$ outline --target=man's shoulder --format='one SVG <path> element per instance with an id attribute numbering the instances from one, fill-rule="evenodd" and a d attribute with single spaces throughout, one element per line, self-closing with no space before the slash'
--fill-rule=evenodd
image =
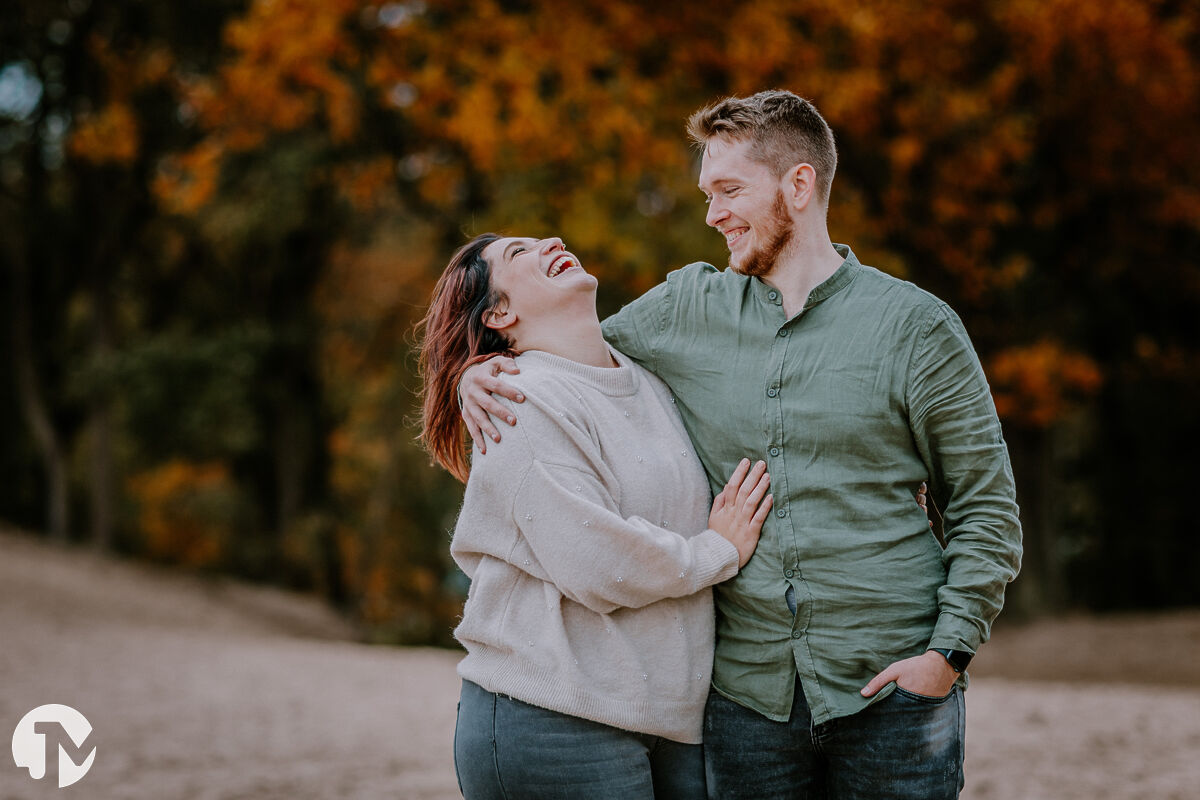
<path id="1" fill-rule="evenodd" d="M 894 312 L 906 315 L 931 316 L 951 311 L 949 306 L 941 299 L 929 291 L 908 280 L 893 275 L 875 267 L 863 264 L 855 283 L 858 291 L 854 294 L 864 301 L 881 301 Z"/>
<path id="2" fill-rule="evenodd" d="M 709 289 L 729 287 L 742 287 L 749 279 L 731 269 L 721 269 L 708 262 L 693 262 L 669 272 L 666 277 L 666 283 L 672 287 Z"/>
<path id="3" fill-rule="evenodd" d="M 685 300 L 690 297 L 703 296 L 719 298 L 727 296 L 738 297 L 744 295 L 751 278 L 728 268 L 721 269 L 707 262 L 694 262 L 668 273 L 666 282 L 678 299 Z"/>

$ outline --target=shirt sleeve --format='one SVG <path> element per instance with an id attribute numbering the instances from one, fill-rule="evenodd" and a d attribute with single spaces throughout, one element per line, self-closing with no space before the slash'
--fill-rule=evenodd
<path id="1" fill-rule="evenodd" d="M 648 291 L 602 322 L 602 331 L 605 338 L 612 346 L 651 372 L 657 373 L 658 342 L 665 329 L 674 301 L 673 287 L 669 278 Z"/>
<path id="2" fill-rule="evenodd" d="M 737 573 L 738 552 L 735 546 L 715 531 L 706 530 L 689 537 L 637 516 L 625 517 L 620 513 L 616 488 L 586 427 L 541 406 L 528 390 L 518 436 L 506 437 L 478 461 L 472 479 L 489 484 L 491 497 L 509 497 L 511 521 L 519 533 L 515 543 L 502 555 L 506 561 L 533 576 L 554 585 L 562 595 L 600 614 L 623 608 L 638 608 L 669 597 L 684 597 L 729 578 Z"/>
<path id="3" fill-rule="evenodd" d="M 974 652 L 989 637 L 991 624 L 1002 607 L 1006 585 L 1015 578 L 1021 563 L 1022 535 L 1009 456 L 985 375 L 960 319 L 949 307 L 941 303 L 931 312 L 910 364 L 908 403 L 914 441 L 930 472 L 930 493 L 943 507 L 947 580 L 938 593 L 940 612 L 929 646 Z"/>

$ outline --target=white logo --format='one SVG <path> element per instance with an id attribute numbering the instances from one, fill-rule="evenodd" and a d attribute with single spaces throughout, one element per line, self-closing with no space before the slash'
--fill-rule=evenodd
<path id="1" fill-rule="evenodd" d="M 93 727 L 82 714 L 72 707 L 60 704 L 46 704 L 38 707 L 27 713 L 16 726 L 12 742 L 12 752 L 17 766 L 27 768 L 31 778 L 40 780 L 46 777 L 48 766 L 56 764 L 58 784 L 60 788 L 74 784 L 82 778 L 92 766 L 96 752 L 95 745 L 85 754 L 85 748 Z"/>

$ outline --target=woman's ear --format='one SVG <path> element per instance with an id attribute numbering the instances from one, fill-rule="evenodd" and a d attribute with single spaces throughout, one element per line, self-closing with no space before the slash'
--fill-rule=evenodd
<path id="1" fill-rule="evenodd" d="M 514 325 L 517 321 L 517 315 L 511 308 L 506 300 L 501 300 L 496 306 L 483 312 L 482 319 L 484 325 L 492 330 L 502 331 Z"/>

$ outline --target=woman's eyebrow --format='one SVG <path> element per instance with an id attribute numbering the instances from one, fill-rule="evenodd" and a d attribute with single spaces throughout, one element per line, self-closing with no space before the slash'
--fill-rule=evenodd
<path id="1" fill-rule="evenodd" d="M 510 243 L 505 249 L 503 257 L 505 261 L 511 260 L 512 253 L 512 249 L 517 246 L 524 243 L 528 243 L 532 239 L 520 239 Z"/>

